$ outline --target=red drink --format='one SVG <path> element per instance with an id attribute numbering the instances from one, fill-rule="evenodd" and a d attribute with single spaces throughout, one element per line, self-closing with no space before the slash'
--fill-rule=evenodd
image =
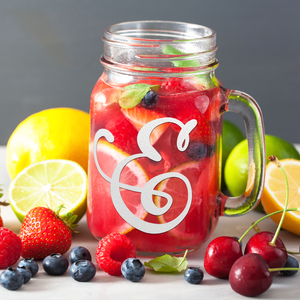
<path id="1" fill-rule="evenodd" d="M 89 193 L 87 217 L 90 230 L 95 237 L 100 238 L 114 231 L 127 234 L 133 241 L 139 251 L 146 253 L 177 253 L 190 249 L 198 248 L 201 244 L 207 240 L 216 224 L 218 216 L 217 210 L 218 206 L 216 199 L 219 192 L 219 184 L 220 170 L 219 166 L 221 122 L 219 111 L 226 101 L 221 88 L 217 86 L 209 88 L 191 81 L 178 78 L 151 81 L 151 85 L 155 87 L 156 104 L 149 107 L 143 104 L 143 100 L 135 107 L 126 109 L 122 108 L 118 102 L 124 89 L 119 86 L 106 84 L 101 76 L 92 93 L 90 110 L 92 119 L 91 128 L 91 137 L 94 137 L 97 131 L 102 128 L 109 130 L 114 135 L 114 142 L 110 143 L 103 137 L 98 140 L 97 157 L 100 167 L 108 177 L 112 176 L 114 169 L 121 160 L 131 155 L 141 153 L 137 140 L 140 127 L 155 119 L 162 118 L 175 118 L 184 124 L 193 119 L 197 121 L 197 125 L 189 134 L 189 144 L 185 151 L 180 151 L 177 146 L 177 142 L 180 129 L 178 125 L 167 122 L 155 128 L 150 137 L 151 143 L 161 156 L 161 160 L 157 162 L 145 157 L 134 159 L 135 165 L 122 171 L 120 182 L 132 185 L 137 184 L 136 176 L 141 178 L 139 184 L 143 187 L 146 182 L 158 175 L 170 172 L 176 172 L 186 176 L 192 186 L 192 201 L 189 211 L 184 219 L 176 226 L 167 232 L 156 234 L 146 233 L 131 226 L 119 215 L 112 202 L 109 182 L 100 175 L 95 163 L 93 151 L 93 138 L 91 138 L 89 169 Z M 185 183 L 179 178 L 169 178 L 160 182 L 155 186 L 155 190 L 167 192 L 174 199 L 171 207 L 165 214 L 156 216 L 146 212 L 142 205 L 140 193 L 126 190 L 121 191 L 123 200 L 132 213 L 137 215 L 143 221 L 158 225 L 172 221 L 179 216 L 186 206 L 188 195 Z M 160 208 L 165 206 L 167 202 L 165 198 L 153 195 L 153 203 Z"/>

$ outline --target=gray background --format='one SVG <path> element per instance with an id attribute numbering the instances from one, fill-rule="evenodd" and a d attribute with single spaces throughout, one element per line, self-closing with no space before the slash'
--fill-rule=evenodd
<path id="1" fill-rule="evenodd" d="M 278 136 L 294 143 L 300 143 L 300 98 L 299 91 L 300 75 L 299 71 L 300 55 L 300 0 L 253 0 L 249 1 L 233 0 L 183 0 L 153 0 L 149 1 L 139 0 L 112 0 L 108 1 L 84 0 L 37 1 L 32 0 L 14 1 L 0 0 L 0 145 L 5 145 L 10 135 L 19 123 L 31 114 L 47 108 L 66 106 L 88 111 L 90 94 L 95 83 L 103 69 L 99 61 L 103 46 L 101 38 L 106 27 L 119 22 L 138 20 L 171 20 L 202 24 L 215 30 L 217 34 L 218 49 L 217 54 L 220 64 L 216 74 L 226 88 L 234 88 L 250 94 L 257 100 L 263 112 L 266 133 Z M 225 118 L 230 119 L 240 126 L 243 126 L 241 118 L 228 112 Z"/>

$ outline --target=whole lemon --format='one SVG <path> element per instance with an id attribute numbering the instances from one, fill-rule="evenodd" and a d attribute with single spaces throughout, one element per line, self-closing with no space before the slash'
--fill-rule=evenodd
<path id="1" fill-rule="evenodd" d="M 54 159 L 67 159 L 79 163 L 87 173 L 88 159 L 89 135 L 89 114 L 83 111 L 71 108 L 51 108 L 36 113 L 28 117 L 18 125 L 9 138 L 7 145 L 7 153 L 6 162 L 9 175 L 12 179 L 21 171 L 26 167 L 32 164 L 43 160 Z"/>
<path id="2" fill-rule="evenodd" d="M 233 196 L 238 196 L 244 193 L 247 184 L 248 174 L 248 145 L 247 140 L 243 140 L 243 141 L 233 148 L 227 159 L 224 172 L 225 180 L 228 189 Z M 270 135 L 265 135 L 266 155 L 267 159 L 270 155 L 275 155 L 279 159 L 291 158 L 295 159 L 300 160 L 300 155 L 297 150 L 293 145 L 282 139 L 278 137 Z M 267 164 L 269 161 L 266 159 Z"/>

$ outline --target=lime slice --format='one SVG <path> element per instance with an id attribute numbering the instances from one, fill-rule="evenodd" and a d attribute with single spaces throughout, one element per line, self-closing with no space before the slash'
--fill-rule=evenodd
<path id="1" fill-rule="evenodd" d="M 43 161 L 30 165 L 18 174 L 11 183 L 8 191 L 8 195 L 11 206 L 17 217 L 22 223 L 25 216 L 29 210 L 37 206 L 48 207 L 55 211 L 61 204 L 65 205 L 61 212 L 62 217 L 71 212 L 77 215 L 76 224 L 82 217 L 86 210 L 87 182 L 87 175 L 84 169 L 77 163 L 69 160 L 53 159 Z"/>

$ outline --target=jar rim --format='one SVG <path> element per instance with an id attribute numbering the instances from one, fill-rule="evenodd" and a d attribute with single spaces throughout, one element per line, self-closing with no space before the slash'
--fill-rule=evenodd
<path id="1" fill-rule="evenodd" d="M 146 43 L 150 43 L 181 42 L 196 42 L 205 39 L 215 38 L 216 32 L 208 27 L 192 23 L 173 21 L 151 20 L 144 21 L 134 21 L 118 23 L 110 26 L 104 31 L 103 39 L 112 42 L 121 42 L 133 44 Z M 161 36 L 166 38 L 157 38 Z"/>
<path id="2" fill-rule="evenodd" d="M 166 72 L 174 75 L 180 73 L 188 74 L 208 72 L 212 68 L 216 68 L 218 64 L 215 55 L 217 49 L 216 36 L 215 31 L 205 26 L 183 22 L 170 21 L 149 20 L 145 21 L 137 21 L 125 22 L 112 25 L 106 29 L 103 36 L 104 48 L 104 52 L 100 60 L 105 67 L 126 72 L 139 72 L 148 73 L 157 72 L 161 73 Z"/>

